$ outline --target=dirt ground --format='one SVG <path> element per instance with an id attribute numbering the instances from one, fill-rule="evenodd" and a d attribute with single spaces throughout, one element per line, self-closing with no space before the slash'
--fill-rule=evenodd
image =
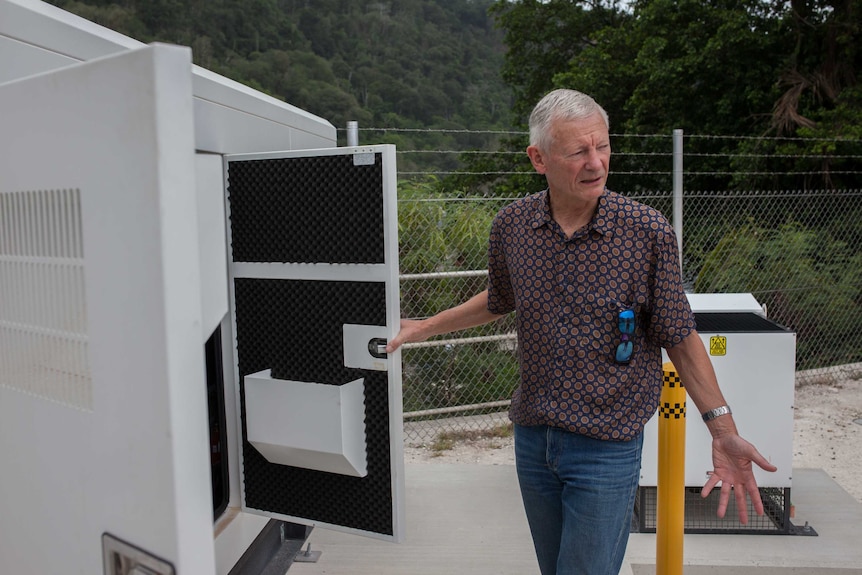
<path id="1" fill-rule="evenodd" d="M 849 493 L 862 503 L 862 379 L 848 379 L 836 384 L 812 384 L 796 387 L 794 425 L 793 463 L 795 468 L 821 468 Z M 409 463 L 471 463 L 493 465 L 514 464 L 514 451 L 511 437 L 481 437 L 473 439 L 457 441 L 448 448 L 442 449 L 438 446 L 405 446 L 405 460 Z"/>

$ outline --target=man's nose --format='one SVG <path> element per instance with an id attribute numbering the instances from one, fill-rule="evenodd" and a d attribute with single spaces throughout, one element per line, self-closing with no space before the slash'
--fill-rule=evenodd
<path id="1" fill-rule="evenodd" d="M 590 169 L 601 169 L 602 163 L 601 155 L 597 149 L 593 148 L 587 151 L 586 162 L 586 166 Z"/>

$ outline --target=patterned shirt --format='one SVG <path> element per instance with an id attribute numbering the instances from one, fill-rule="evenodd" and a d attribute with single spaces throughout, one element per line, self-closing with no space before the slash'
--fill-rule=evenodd
<path id="1" fill-rule="evenodd" d="M 550 425 L 602 440 L 629 440 L 637 436 L 657 408 L 662 386 L 661 349 L 676 346 L 696 328 L 681 282 L 677 241 L 672 227 L 658 211 L 606 189 L 591 222 L 568 238 L 551 216 L 547 189 L 502 208 L 492 224 L 489 247 L 489 311 L 498 315 L 516 311 L 521 381 L 512 398 L 510 420 L 520 425 Z M 622 338 L 617 315 L 625 309 L 634 309 L 636 321 L 631 361 L 623 365 L 615 361 L 615 351 Z"/>

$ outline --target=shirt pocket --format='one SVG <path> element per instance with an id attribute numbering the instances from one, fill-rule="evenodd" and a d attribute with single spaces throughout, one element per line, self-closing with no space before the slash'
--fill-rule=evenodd
<path id="1" fill-rule="evenodd" d="M 635 332 L 627 336 L 633 343 L 633 354 L 637 353 L 640 346 L 638 335 L 643 333 L 642 328 L 642 306 L 634 297 L 627 301 L 621 298 L 609 297 L 605 295 L 597 295 L 593 297 L 585 297 L 580 311 L 581 325 L 580 336 L 586 343 L 586 347 L 595 355 L 595 359 L 603 360 L 610 363 L 615 363 L 615 354 L 616 348 L 623 340 L 623 334 L 620 328 L 620 312 L 630 309 L 634 311 L 635 319 Z"/>

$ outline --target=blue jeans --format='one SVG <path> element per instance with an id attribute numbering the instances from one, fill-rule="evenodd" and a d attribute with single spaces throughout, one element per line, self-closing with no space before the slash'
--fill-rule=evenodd
<path id="1" fill-rule="evenodd" d="M 516 466 L 522 497 L 542 575 L 617 575 L 622 565 L 629 534 L 634 501 L 639 482 L 643 434 L 628 442 L 602 441 L 548 426 L 515 426 L 515 446 Z"/>

